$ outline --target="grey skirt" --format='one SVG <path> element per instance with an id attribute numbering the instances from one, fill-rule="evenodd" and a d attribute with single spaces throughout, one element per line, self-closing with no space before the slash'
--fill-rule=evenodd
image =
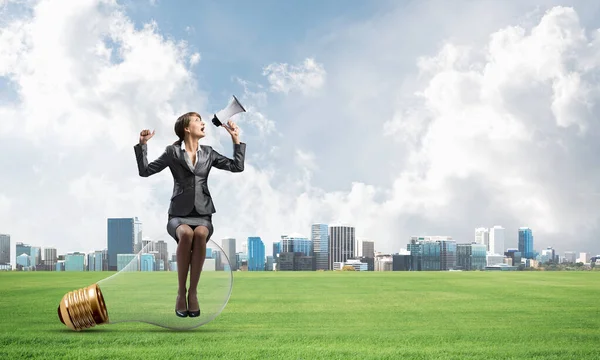
<path id="1" fill-rule="evenodd" d="M 167 224 L 167 231 L 174 239 L 178 243 L 179 239 L 177 237 L 176 231 L 179 226 L 183 224 L 189 225 L 193 230 L 198 226 L 206 226 L 209 231 L 206 241 L 207 243 L 209 241 L 214 231 L 212 220 L 212 214 L 201 215 L 194 209 L 191 213 L 186 216 L 182 217 L 173 216 L 169 216 L 169 220 Z"/>

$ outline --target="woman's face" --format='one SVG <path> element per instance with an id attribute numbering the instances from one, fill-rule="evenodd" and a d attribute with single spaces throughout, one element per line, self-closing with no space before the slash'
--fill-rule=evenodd
<path id="1" fill-rule="evenodd" d="M 190 134 L 190 135 L 194 137 L 201 138 L 205 136 L 204 129 L 205 131 L 205 123 L 199 118 L 195 116 L 193 116 L 188 126 L 187 130 Z"/>

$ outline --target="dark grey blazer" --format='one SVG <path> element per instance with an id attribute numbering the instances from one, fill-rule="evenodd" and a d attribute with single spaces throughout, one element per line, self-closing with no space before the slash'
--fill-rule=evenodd
<path id="1" fill-rule="evenodd" d="M 246 143 L 234 144 L 233 148 L 234 152 L 233 159 L 228 158 L 215 151 L 211 146 L 199 145 L 200 150 L 196 165 L 192 170 L 191 164 L 186 161 L 187 154 L 177 145 L 169 145 L 157 159 L 149 163 L 147 159 L 147 145 L 138 143 L 134 147 L 140 177 L 148 177 L 161 171 L 168 166 L 173 176 L 174 186 L 168 213 L 173 216 L 187 216 L 195 207 L 199 214 L 211 214 L 216 212 L 207 184 L 207 179 L 212 167 L 233 172 L 240 172 L 244 170 L 245 153 Z"/>

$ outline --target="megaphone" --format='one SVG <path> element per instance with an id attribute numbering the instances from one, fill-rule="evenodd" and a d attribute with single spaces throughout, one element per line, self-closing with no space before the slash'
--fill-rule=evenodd
<path id="1" fill-rule="evenodd" d="M 235 96 L 233 94 L 233 97 L 226 108 L 221 110 L 214 115 L 212 121 L 214 125 L 218 127 L 221 126 L 229 128 L 224 122 L 225 122 L 234 115 L 243 112 L 247 112 Z"/>

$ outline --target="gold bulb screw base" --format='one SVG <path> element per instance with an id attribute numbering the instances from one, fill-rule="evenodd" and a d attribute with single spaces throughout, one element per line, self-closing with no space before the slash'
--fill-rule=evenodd
<path id="1" fill-rule="evenodd" d="M 87 287 L 72 291 L 64 295 L 57 309 L 60 321 L 72 330 L 78 331 L 107 323 L 109 320 L 105 302 L 100 288 L 96 283 Z"/>

